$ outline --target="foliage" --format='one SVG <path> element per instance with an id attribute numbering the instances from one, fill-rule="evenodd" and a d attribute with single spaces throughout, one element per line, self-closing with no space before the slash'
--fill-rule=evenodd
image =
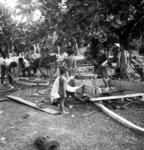
<path id="1" fill-rule="evenodd" d="M 65 14 L 64 13 L 63 18 L 60 25 L 62 30 L 66 35 L 64 36 L 71 38 L 76 38 L 79 42 L 83 40 L 81 39 L 88 40 L 93 39 L 94 42 L 97 43 L 96 45 L 100 44 L 106 47 L 109 47 L 109 45 L 119 41 L 121 45 L 123 45 L 127 50 L 131 40 L 139 38 L 142 34 L 143 36 L 144 26 L 144 1 L 142 0 L 131 0 L 127 1 L 123 0 L 82 0 L 84 1 L 76 0 L 67 0 L 66 4 L 67 6 L 67 10 Z"/>
<path id="2" fill-rule="evenodd" d="M 136 46 L 137 41 L 140 41 L 141 41 L 144 29 L 144 9 L 144 0 L 128 0 L 130 1 L 122 0 L 82 0 L 84 1 L 76 0 L 67 0 L 62 6 L 61 0 L 41 0 L 21 0 L 17 5 L 18 12 L 16 12 L 16 15 L 22 15 L 23 17 L 27 16 L 27 21 L 19 23 L 15 22 L 11 19 L 10 15 L 6 14 L 2 15 L 0 25 L 2 29 L 3 37 L 7 37 L 12 40 L 17 50 L 20 49 L 24 49 L 21 47 L 30 47 L 34 43 L 40 42 L 45 43 L 47 47 L 53 48 L 56 46 L 66 47 L 66 45 L 73 45 L 77 42 L 79 47 L 84 40 L 85 43 L 92 42 L 91 46 L 93 50 L 98 48 L 100 45 L 108 48 L 114 43 L 118 42 L 127 49 L 131 48 Z M 38 21 L 33 21 L 34 13 L 36 10 L 40 10 L 41 16 Z M 143 45 L 139 42 L 139 45 Z"/>
<path id="3" fill-rule="evenodd" d="M 1 38 L 0 43 L 0 49 L 3 49 L 4 53 L 8 56 L 8 52 L 12 47 L 12 37 L 11 39 L 13 32 L 12 34 L 12 30 L 15 26 L 14 22 L 12 20 L 10 15 L 10 11 L 4 6 L 1 3 L 0 7 L 1 5 L 0 10 L 0 40 Z M 5 57 L 4 55 L 3 57 Z"/>
<path id="4" fill-rule="evenodd" d="M 41 1 L 35 0 L 37 1 L 32 0 L 28 1 L 22 0 L 21 2 L 20 0 L 17 6 L 17 9 L 19 9 L 18 13 L 15 15 L 19 15 L 23 16 L 23 20 L 26 16 L 27 20 L 27 21 L 19 23 L 16 28 L 15 34 L 14 37 L 18 43 L 19 40 L 19 43 L 24 43 L 23 45 L 31 47 L 33 43 L 42 43 L 42 45 L 48 48 L 52 49 L 54 48 L 50 46 L 53 45 L 52 39 L 54 34 L 57 22 L 57 17 L 58 19 L 57 13 L 59 10 L 59 3 L 55 1 Z M 37 20 L 32 20 L 34 19 L 35 11 L 40 11 L 41 15 L 39 19 Z"/>

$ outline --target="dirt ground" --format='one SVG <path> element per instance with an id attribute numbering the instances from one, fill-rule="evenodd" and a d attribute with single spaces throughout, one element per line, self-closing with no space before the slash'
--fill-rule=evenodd
<path id="1" fill-rule="evenodd" d="M 76 101 L 70 103 L 73 107 L 69 110 L 71 114 L 65 115 L 52 115 L 45 113 L 15 102 L 9 100 L 0 102 L 0 150 L 37 150 L 33 144 L 37 136 L 42 135 L 47 135 L 53 140 L 57 140 L 60 144 L 60 150 L 144 150 L 144 135 L 141 135 L 130 130 L 107 116 L 90 103 L 84 104 L 80 102 Z M 18 86 L 19 89 L 15 92 L 13 94 L 21 97 L 36 103 L 41 106 L 47 107 L 50 106 L 49 97 L 49 87 L 32 87 Z M 144 128 L 144 108 L 129 107 L 126 109 L 119 109 L 115 110 L 115 111 L 134 123 Z M 38 94 L 42 89 L 47 90 L 45 94 Z"/>

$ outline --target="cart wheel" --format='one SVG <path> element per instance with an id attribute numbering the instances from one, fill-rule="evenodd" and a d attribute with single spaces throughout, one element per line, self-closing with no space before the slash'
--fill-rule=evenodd
<path id="1" fill-rule="evenodd" d="M 19 69 L 17 66 L 16 68 L 12 68 L 11 70 L 11 74 L 10 74 L 13 78 L 17 78 L 19 75 L 20 74 L 18 69 Z"/>
<path id="2" fill-rule="evenodd" d="M 56 73 L 57 67 L 57 62 L 56 61 L 47 63 L 46 59 L 42 58 L 41 59 L 39 63 L 39 69 L 41 74 L 45 77 L 51 77 Z"/>

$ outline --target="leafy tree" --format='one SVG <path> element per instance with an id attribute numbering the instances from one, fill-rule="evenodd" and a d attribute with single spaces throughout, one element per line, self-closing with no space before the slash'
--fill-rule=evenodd
<path id="1" fill-rule="evenodd" d="M 77 34 L 79 38 L 81 34 L 82 36 L 87 37 L 92 37 L 99 40 L 99 42 L 103 43 L 106 42 L 119 41 L 123 46 L 127 47 L 128 45 L 128 40 L 131 39 L 139 37 L 142 34 L 144 26 L 141 26 L 143 22 L 143 7 L 144 3 L 143 0 L 131 0 L 127 1 L 121 0 L 103 0 L 99 1 L 91 0 L 90 1 L 86 0 L 81 1 L 79 0 L 68 0 L 67 3 L 68 11 L 64 14 L 64 18 L 62 22 L 63 26 L 62 30 L 68 33 L 72 32 L 71 33 L 71 35 Z"/>
<path id="2" fill-rule="evenodd" d="M 10 11 L 2 4 L 1 3 L 0 12 L 0 50 L 2 57 L 9 57 L 9 52 L 12 48 L 12 38 L 11 40 L 12 34 L 12 28 L 14 28 L 15 24 L 12 20 L 10 15 Z"/>
<path id="3" fill-rule="evenodd" d="M 23 19 L 27 18 L 25 22 L 24 21 L 18 24 L 16 28 L 14 33 L 15 33 L 13 37 L 18 45 L 21 47 L 20 45 L 24 45 L 23 46 L 29 45 L 30 48 L 34 43 L 43 43 L 42 45 L 48 48 L 52 49 L 54 48 L 50 46 L 52 45 L 53 46 L 52 38 L 51 38 L 55 32 L 57 24 L 58 15 L 59 9 L 59 2 L 55 1 L 49 1 L 29 0 L 26 1 L 24 0 L 21 1 L 20 0 L 16 8 L 19 10 L 16 14 L 17 15 L 24 16 L 22 17 Z M 41 14 L 40 18 L 37 19 L 39 20 L 34 20 L 35 12 L 37 11 Z M 20 44 L 20 43 L 24 43 L 25 44 Z"/>
<path id="4" fill-rule="evenodd" d="M 91 54 L 93 58 L 95 58 L 97 53 L 96 51 L 100 46 L 104 47 L 109 48 L 112 44 L 117 42 L 120 43 L 121 49 L 122 47 L 127 50 L 128 50 L 134 46 L 134 40 L 137 41 L 138 39 L 142 39 L 141 36 L 143 36 L 144 26 L 144 1 L 142 0 L 131 0 L 127 1 L 123 0 L 82 0 L 84 1 L 76 0 L 67 0 L 66 4 L 67 6 L 67 10 L 66 10 L 60 25 L 61 26 L 61 30 L 65 33 L 65 36 L 72 38 L 76 38 L 77 41 L 81 42 L 81 40 L 91 41 Z"/>

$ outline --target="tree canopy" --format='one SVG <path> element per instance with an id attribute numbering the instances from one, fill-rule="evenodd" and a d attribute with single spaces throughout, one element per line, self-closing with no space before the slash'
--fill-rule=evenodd
<path id="1" fill-rule="evenodd" d="M 1 32 L 6 36 L 13 40 L 13 43 L 22 43 L 19 45 L 30 45 L 33 43 L 38 42 L 42 40 L 50 42 L 50 45 L 56 45 L 63 46 L 77 42 L 80 47 L 81 42 L 89 43 L 91 41 L 96 48 L 99 44 L 105 47 L 110 47 L 114 43 L 118 42 L 127 49 L 131 46 L 136 46 L 132 43 L 137 43 L 141 40 L 143 36 L 144 26 L 144 0 L 131 0 L 127 1 L 123 0 L 70 0 L 63 1 L 59 0 L 41 0 L 43 1 L 35 0 L 25 0 L 17 1 L 15 16 L 21 15 L 24 21 L 22 22 L 18 22 L 13 20 L 8 13 L 1 15 Z M 35 21 L 35 12 L 39 13 L 39 18 Z"/>
<path id="2" fill-rule="evenodd" d="M 143 34 L 144 28 L 143 23 L 144 25 L 144 1 L 142 0 L 131 0 L 127 1 L 123 0 L 83 0 L 84 1 L 76 0 L 67 0 L 66 4 L 68 8 L 67 12 L 62 16 L 64 17 L 61 23 L 63 32 L 72 37 L 74 36 L 78 40 L 82 38 L 90 39 L 91 38 L 98 39 L 98 42 L 102 43 L 106 45 L 116 42 L 120 42 L 120 43 L 127 48 L 128 44 L 129 46 L 129 41 L 130 41 L 135 38 L 139 38 Z"/>

